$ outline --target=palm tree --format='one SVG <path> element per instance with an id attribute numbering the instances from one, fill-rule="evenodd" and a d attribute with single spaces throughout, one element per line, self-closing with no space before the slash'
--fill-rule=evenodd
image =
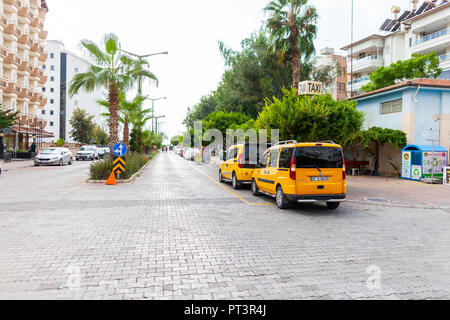
<path id="1" fill-rule="evenodd" d="M 138 94 L 142 96 L 142 88 L 143 80 L 148 79 L 157 85 L 158 87 L 159 81 L 155 75 L 151 71 L 147 69 L 149 66 L 149 62 L 141 58 L 134 60 L 130 59 L 128 72 L 132 78 L 135 83 L 137 82 L 138 88 Z"/>
<path id="2" fill-rule="evenodd" d="M 119 92 L 119 103 L 118 107 L 119 113 L 118 118 L 120 122 L 124 124 L 123 131 L 123 143 L 129 148 L 129 127 L 131 120 L 134 116 L 134 114 L 141 112 L 143 102 L 148 98 L 138 95 L 131 101 L 126 101 L 126 96 L 124 92 Z M 107 108 L 109 108 L 109 104 L 107 100 L 97 100 L 98 104 Z M 110 113 L 106 112 L 101 115 L 110 119 Z"/>
<path id="3" fill-rule="evenodd" d="M 70 96 L 73 96 L 81 90 L 91 92 L 98 88 L 106 88 L 108 92 L 108 104 L 110 117 L 109 122 L 109 127 L 111 156 L 112 154 L 113 146 L 119 142 L 118 135 L 118 117 L 119 91 L 129 89 L 132 85 L 132 79 L 128 72 L 129 63 L 131 58 L 124 55 L 119 51 L 120 47 L 120 43 L 116 35 L 112 34 L 106 34 L 103 39 L 104 51 L 96 44 L 89 40 L 82 40 L 81 45 L 93 63 L 86 73 L 76 74 L 73 79 L 70 85 L 69 92 Z"/>
<path id="4" fill-rule="evenodd" d="M 297 89 L 301 79 L 301 57 L 309 58 L 315 51 L 313 42 L 317 33 L 317 29 L 316 25 L 318 17 L 317 11 L 314 6 L 308 5 L 308 0 L 273 0 L 263 9 L 271 15 L 267 22 L 267 26 L 270 31 L 270 36 L 273 49 L 280 53 L 284 57 L 289 56 L 292 66 L 292 75 L 294 87 Z"/>

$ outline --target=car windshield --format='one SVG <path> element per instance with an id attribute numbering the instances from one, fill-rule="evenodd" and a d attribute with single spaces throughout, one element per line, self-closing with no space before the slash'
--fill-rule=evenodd
<path id="1" fill-rule="evenodd" d="M 56 154 L 60 151 L 57 149 L 46 149 L 41 152 L 40 153 L 40 154 L 44 155 L 55 154 Z"/>
<path id="2" fill-rule="evenodd" d="M 82 151 L 93 151 L 93 147 L 83 147 L 79 150 Z"/>
<path id="3" fill-rule="evenodd" d="M 340 148 L 334 147 L 299 147 L 295 149 L 296 165 L 297 168 L 343 168 L 343 161 L 342 152 Z"/>

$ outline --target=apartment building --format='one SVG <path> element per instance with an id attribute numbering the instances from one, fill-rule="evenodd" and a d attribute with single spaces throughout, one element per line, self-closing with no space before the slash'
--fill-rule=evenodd
<path id="1" fill-rule="evenodd" d="M 362 87 L 369 82 L 369 75 L 382 66 L 388 66 L 400 60 L 408 60 L 413 53 L 423 54 L 436 52 L 440 59 L 443 72 L 440 78 L 445 79 L 450 79 L 450 5 L 448 1 L 428 0 L 421 3 L 417 0 L 411 0 L 411 8 L 402 12 L 401 7 L 393 6 L 391 9 L 393 16 L 385 21 L 380 28 L 381 34 L 374 34 L 341 48 L 347 52 L 348 86 L 348 96 L 356 96 L 363 93 Z"/>
<path id="2" fill-rule="evenodd" d="M 47 124 L 45 128 L 46 131 L 52 133 L 54 137 L 45 139 L 46 142 L 53 142 L 62 137 L 66 142 L 71 143 L 75 142 L 70 134 L 73 128 L 70 124 L 74 109 L 81 108 L 94 117 L 93 121 L 106 130 L 106 120 L 100 115 L 106 111 L 95 102 L 99 99 L 105 98 L 102 90 L 96 90 L 91 93 L 81 92 L 73 97 L 69 96 L 68 91 L 71 82 L 74 76 L 78 73 L 83 73 L 87 71 L 91 64 L 84 59 L 71 52 L 66 50 L 64 45 L 61 41 L 49 40 L 46 44 L 46 52 L 48 52 L 48 57 L 42 68 L 47 78 L 45 85 L 41 89 L 42 93 L 48 96 L 47 102 L 40 115 L 45 119 Z"/>
<path id="3" fill-rule="evenodd" d="M 45 95 L 41 92 L 40 88 L 47 80 L 41 68 L 48 56 L 44 49 L 44 43 L 48 34 L 44 29 L 45 18 L 48 8 L 45 0 L 0 0 L 0 98 L 3 108 L 19 112 L 19 118 L 18 123 L 7 131 L 5 140 L 9 148 L 16 149 L 27 149 L 32 140 L 49 134 L 43 130 L 46 125 L 45 120 L 39 116 L 47 101 Z"/>
<path id="4" fill-rule="evenodd" d="M 317 73 L 331 67 L 332 70 L 331 75 L 334 79 L 329 83 L 324 85 L 324 90 L 328 92 L 332 95 L 335 100 L 343 100 L 347 98 L 347 63 L 345 57 L 342 56 L 335 53 L 333 48 L 324 48 L 320 51 L 320 55 L 317 57 L 316 64 L 314 69 L 314 73 L 318 74 Z"/>

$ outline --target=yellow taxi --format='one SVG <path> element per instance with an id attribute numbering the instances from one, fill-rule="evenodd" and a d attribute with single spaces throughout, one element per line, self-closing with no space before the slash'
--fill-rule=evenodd
<path id="1" fill-rule="evenodd" d="M 226 181 L 231 182 L 234 189 L 237 189 L 246 184 L 250 185 L 252 180 L 252 176 L 255 169 L 258 168 L 258 164 L 260 151 L 266 151 L 267 145 L 263 146 L 258 144 L 244 143 L 242 144 L 238 144 L 231 147 L 224 153 L 222 158 L 223 162 L 221 164 L 219 171 L 219 180 L 222 184 Z"/>
<path id="2" fill-rule="evenodd" d="M 346 195 L 346 182 L 345 163 L 342 148 L 333 142 L 301 143 L 294 141 L 283 141 L 267 150 L 261 158 L 258 169 L 254 170 L 252 178 L 252 195 L 257 196 L 263 194 L 275 197 L 277 206 L 281 209 L 289 208 L 293 202 L 325 202 L 328 208 L 337 209 L 341 202 L 345 201 Z"/>

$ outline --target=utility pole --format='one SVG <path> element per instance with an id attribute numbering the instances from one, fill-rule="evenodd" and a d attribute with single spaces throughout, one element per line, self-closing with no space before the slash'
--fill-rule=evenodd
<path id="1" fill-rule="evenodd" d="M 351 87 L 350 96 L 353 97 L 353 50 L 354 32 L 354 0 L 351 0 L 351 74 L 350 78 L 351 82 L 350 81 Z"/>

